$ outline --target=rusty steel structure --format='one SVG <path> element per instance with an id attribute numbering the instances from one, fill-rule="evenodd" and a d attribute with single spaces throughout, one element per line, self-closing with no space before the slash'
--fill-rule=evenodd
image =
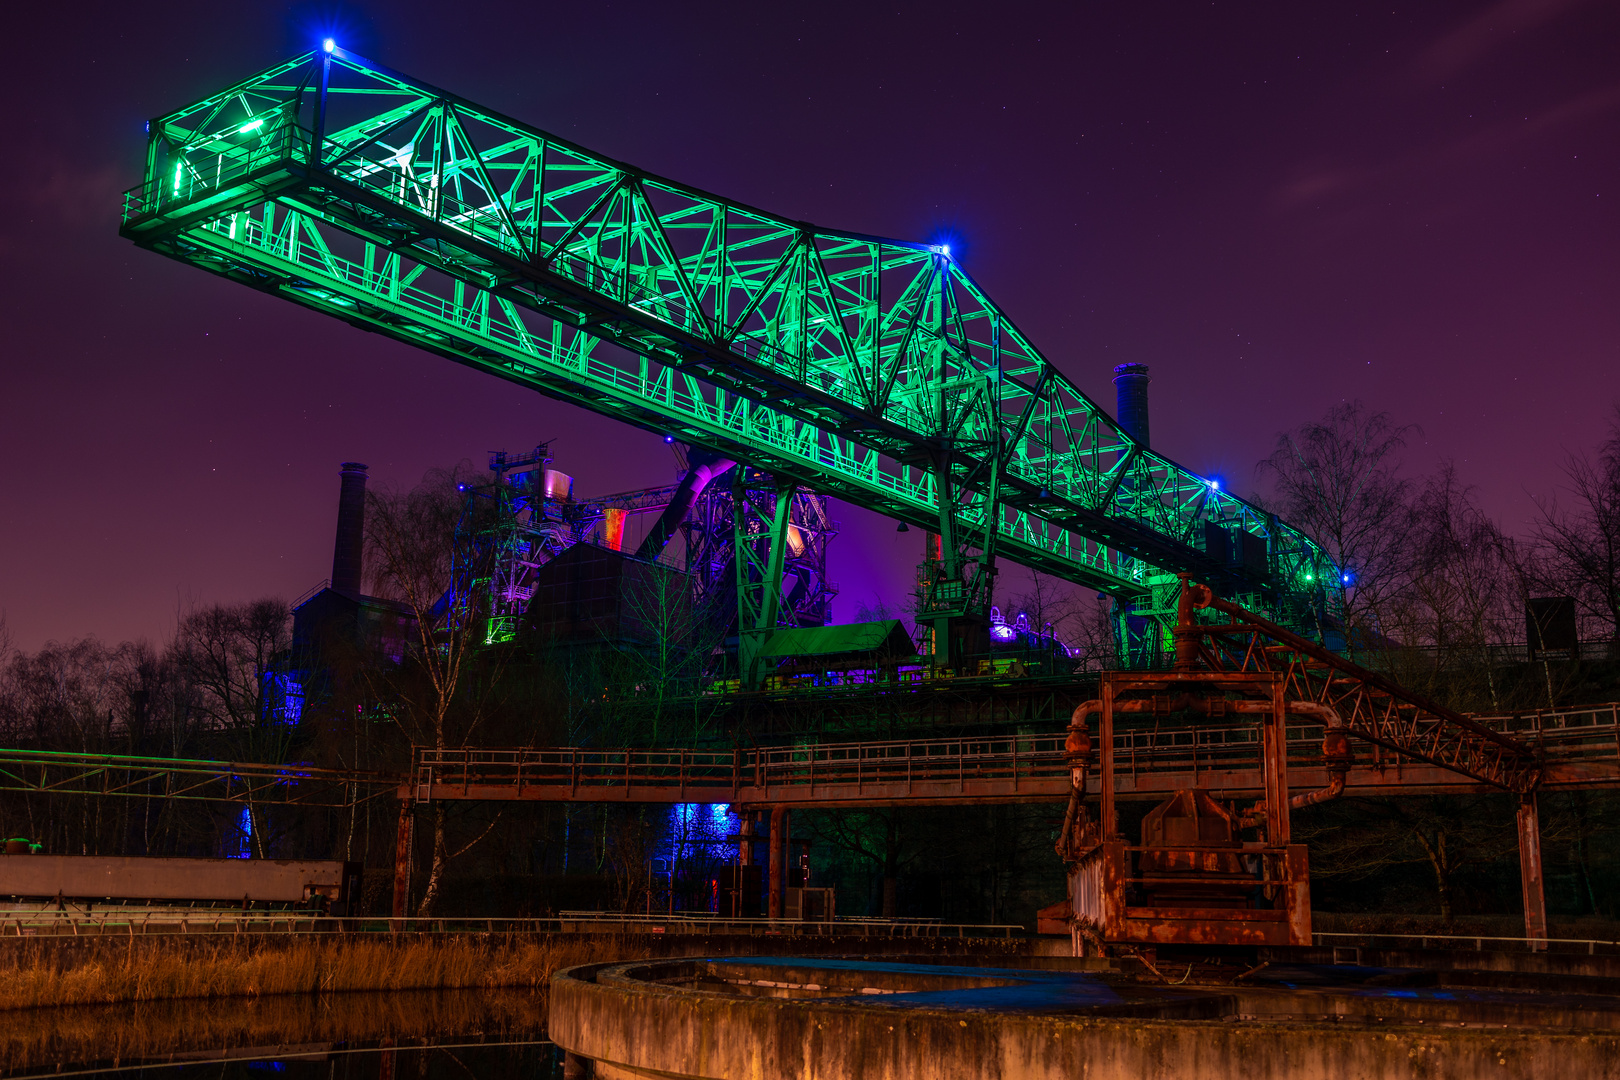
<path id="1" fill-rule="evenodd" d="M 788 805 L 809 808 L 1065 801 L 1072 788 L 1064 734 L 874 740 L 722 749 L 573 747 L 417 748 L 413 773 L 393 778 L 395 795 L 414 802 L 459 801 L 676 803 L 723 802 L 746 806 Z M 1264 790 L 1252 728 L 1212 720 L 1188 726 L 1161 724 L 1152 712 L 1124 716 L 1130 726 L 1115 726 L 1113 786 L 1119 801 L 1159 799 L 1191 785 L 1236 798 L 1258 798 Z M 1496 719 L 1505 725 L 1521 718 L 1547 758 L 1540 790 L 1575 790 L 1620 785 L 1620 709 L 1605 707 Z M 1494 790 L 1485 784 L 1426 762 L 1373 757 L 1364 751 L 1344 771 L 1346 796 L 1466 794 Z M 1289 710 L 1286 742 L 1289 780 L 1300 787 L 1322 788 L 1332 782 L 1319 721 Z M 1102 784 L 1093 769 L 1087 780 L 1089 797 L 1098 797 Z"/>
<path id="2" fill-rule="evenodd" d="M 1073 793 L 1056 850 L 1070 864 L 1068 923 L 1080 956 L 1087 940 L 1156 944 L 1301 945 L 1310 943 L 1309 882 L 1305 847 L 1291 843 L 1290 810 L 1335 796 L 1343 790 L 1351 756 L 1339 726 L 1330 727 L 1326 755 L 1333 781 L 1318 793 L 1289 796 L 1285 721 L 1290 710 L 1283 677 L 1277 672 L 1226 672 L 1187 669 L 1153 673 L 1109 673 L 1102 678 L 1101 698 L 1077 708 L 1066 747 Z M 1132 714 L 1172 715 L 1188 712 L 1255 726 L 1262 797 L 1246 811 L 1214 798 L 1206 787 L 1181 788 L 1146 817 L 1140 845 L 1128 845 L 1121 832 L 1116 809 L 1114 735 L 1116 717 Z M 1088 720 L 1093 714 L 1099 718 L 1099 814 L 1091 819 L 1084 802 L 1092 753 Z M 1243 841 L 1242 831 L 1257 830 L 1257 840 Z"/>
<path id="3" fill-rule="evenodd" d="M 288 805 L 342 809 L 392 793 L 399 783 L 398 774 L 358 770 L 321 768 L 301 763 L 279 764 L 0 748 L 0 791 L 34 795 L 81 795 L 222 803 Z"/>
<path id="4" fill-rule="evenodd" d="M 1170 672 L 1111 672 L 1102 676 L 1100 697 L 1075 709 L 1066 742 L 1072 792 L 1056 851 L 1069 864 L 1067 900 L 1042 912 L 1043 921 L 1065 921 L 1079 956 L 1091 941 L 1100 944 L 1306 945 L 1311 941 L 1308 864 L 1304 846 L 1291 844 L 1290 812 L 1341 797 L 1357 759 L 1351 737 L 1520 797 L 1518 823 L 1527 938 L 1546 939 L 1546 923 L 1535 793 L 1544 776 L 1543 758 L 1533 747 L 1431 702 L 1228 601 L 1183 575 L 1173 636 L 1175 664 Z M 1261 798 L 1247 809 L 1216 798 L 1206 786 L 1183 787 L 1146 817 L 1138 846 L 1129 844 L 1120 829 L 1117 808 L 1115 719 L 1132 714 L 1185 717 L 1190 714 L 1254 727 Z M 1325 786 L 1299 794 L 1290 794 L 1287 719 L 1291 714 L 1321 724 Z M 1098 718 L 1099 807 L 1095 819 L 1087 812 L 1088 774 L 1094 759 L 1089 721 Z"/>
<path id="5" fill-rule="evenodd" d="M 391 794 L 400 802 L 394 910 L 404 914 L 416 808 L 440 800 L 662 803 L 727 802 L 747 811 L 876 806 L 1068 802 L 1059 850 L 1071 866 L 1071 897 L 1060 914 L 1078 940 L 1131 942 L 1308 940 L 1307 870 L 1302 849 L 1290 842 L 1290 813 L 1342 796 L 1502 791 L 1516 795 L 1528 937 L 1545 937 L 1537 792 L 1620 785 L 1620 703 L 1504 717 L 1463 717 L 1292 634 L 1185 581 L 1173 635 L 1177 668 L 1167 672 L 1104 673 L 1097 698 L 1075 707 L 1067 732 L 867 740 L 724 748 L 416 748 L 410 773 L 363 773 L 288 765 L 0 750 L 0 791 L 347 806 Z M 1132 799 L 1161 799 L 1137 845 L 1120 835 L 1114 805 Z M 824 696 L 871 693 L 865 686 L 830 690 Z"/>
<path id="6" fill-rule="evenodd" d="M 1270 671 L 1283 676 L 1289 701 L 1329 706 L 1342 719 L 1348 733 L 1410 759 L 1421 760 L 1508 792 L 1527 794 L 1535 790 L 1541 779 L 1541 763 L 1534 749 L 1461 714 L 1420 697 L 1382 675 L 1362 667 L 1254 613 L 1215 596 L 1207 586 L 1190 583 L 1183 574 L 1182 608 L 1174 634 L 1177 670 L 1189 670 L 1198 663 L 1213 671 Z M 1226 615 L 1227 622 L 1199 622 L 1192 616 L 1195 610 Z"/>

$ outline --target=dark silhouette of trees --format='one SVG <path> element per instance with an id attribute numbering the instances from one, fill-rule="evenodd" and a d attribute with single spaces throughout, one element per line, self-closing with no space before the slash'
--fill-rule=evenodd
<path id="1" fill-rule="evenodd" d="M 1620 406 L 1616 408 L 1608 439 L 1601 444 L 1595 457 L 1582 451 L 1567 454 L 1562 469 L 1564 481 L 1562 495 L 1538 496 L 1535 534 L 1538 550 L 1532 569 L 1533 578 L 1540 587 L 1572 596 L 1585 618 L 1606 628 L 1611 659 L 1620 659 Z"/>
<path id="2" fill-rule="evenodd" d="M 171 650 L 176 670 L 188 692 L 188 702 L 202 727 L 221 734 L 233 760 L 278 762 L 286 760 L 295 732 L 291 726 L 271 721 L 268 706 L 276 663 L 291 645 L 291 615 L 285 600 L 270 598 L 239 604 L 216 604 L 193 609 L 181 618 Z M 247 801 L 248 830 L 255 857 L 264 858 L 274 845 L 267 844 L 270 822 L 251 798 Z"/>
<path id="3" fill-rule="evenodd" d="M 1371 412 L 1362 402 L 1356 401 L 1331 407 L 1321 421 L 1309 421 L 1278 436 L 1276 450 L 1259 464 L 1259 471 L 1270 478 L 1279 515 L 1308 534 L 1342 570 L 1340 580 L 1327 582 L 1330 614 L 1343 623 L 1350 649 L 1359 648 L 1358 630 L 1369 637 L 1379 632 L 1379 616 L 1390 600 L 1406 586 L 1412 569 L 1413 481 L 1401 475 L 1401 454 L 1415 426 L 1396 424 L 1386 412 Z"/>

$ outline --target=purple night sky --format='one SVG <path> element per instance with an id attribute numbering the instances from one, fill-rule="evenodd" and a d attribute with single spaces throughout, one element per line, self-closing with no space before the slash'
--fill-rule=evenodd
<path id="1" fill-rule="evenodd" d="M 464 0 L 455 4 L 55 4 L 8 12 L 5 50 L 13 88 L 0 237 L 4 263 L 0 603 L 18 648 L 84 635 L 163 640 L 183 604 L 299 594 L 329 573 L 340 461 L 369 462 L 374 483 L 410 485 L 429 467 L 547 440 L 582 494 L 670 482 L 673 461 L 659 439 L 139 250 L 116 235 L 117 192 L 140 179 L 144 121 L 334 36 L 344 47 L 653 172 L 825 227 L 953 245 L 953 253 L 1053 360 L 1111 412 L 1115 363 L 1151 364 L 1155 446 L 1244 492 L 1277 433 L 1352 397 L 1423 428 L 1409 461 L 1421 473 L 1448 457 L 1507 528 L 1519 532 L 1566 450 L 1596 444 L 1620 395 L 1620 6 L 1609 0 L 1514 0 L 1398 6 L 1342 3 L 822 4 L 498 4 Z M 841 503 L 833 569 L 841 621 L 878 596 L 897 608 L 907 596 L 922 537 Z"/>

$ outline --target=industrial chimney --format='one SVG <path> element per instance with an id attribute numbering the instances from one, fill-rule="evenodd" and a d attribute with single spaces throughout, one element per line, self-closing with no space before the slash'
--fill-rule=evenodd
<path id="1" fill-rule="evenodd" d="M 1150 381 L 1147 364 L 1127 363 L 1114 367 L 1114 381 L 1117 391 L 1117 405 L 1116 416 L 1120 427 L 1135 441 L 1145 447 L 1150 444 L 1149 431 L 1148 386 Z"/>
<path id="2" fill-rule="evenodd" d="M 357 599 L 361 596 L 364 533 L 365 489 L 368 465 L 345 461 L 340 468 L 341 483 L 331 582 L 331 589 L 343 595 Z"/>

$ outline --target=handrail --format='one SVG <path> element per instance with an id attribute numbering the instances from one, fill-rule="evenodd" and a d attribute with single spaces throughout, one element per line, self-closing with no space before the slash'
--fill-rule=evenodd
<path id="1" fill-rule="evenodd" d="M 501 784 L 512 771 L 522 769 L 524 784 L 544 784 L 565 769 L 571 786 L 679 786 L 713 790 L 783 783 L 815 784 L 882 781 L 902 771 L 915 778 L 942 778 L 970 770 L 979 778 L 999 775 L 1035 778 L 1065 773 L 1063 735 L 959 736 L 955 737 L 780 745 L 729 749 L 633 748 L 419 748 L 415 764 L 442 782 Z M 1209 724 L 1182 728 L 1139 727 L 1115 729 L 1115 752 L 1136 773 L 1192 768 L 1203 772 L 1255 754 L 1259 746 L 1253 726 Z M 1620 758 L 1620 703 L 1551 713 L 1476 718 L 1478 722 L 1535 731 L 1537 744 L 1550 762 Z M 1321 723 L 1295 721 L 1285 728 L 1291 762 L 1302 767 L 1321 762 Z"/>
<path id="2" fill-rule="evenodd" d="M 1558 944 L 1587 945 L 1589 955 L 1595 955 L 1595 947 L 1599 945 L 1610 946 L 1620 949 L 1620 941 L 1600 939 L 1537 938 L 1487 935 L 1453 935 L 1397 932 L 1313 932 L 1313 944 L 1325 944 L 1319 939 L 1332 938 L 1387 938 L 1423 941 L 1475 941 L 1476 951 L 1483 951 L 1482 942 L 1500 942 L 1522 944 L 1533 951 L 1539 951 L 1549 945 Z"/>

